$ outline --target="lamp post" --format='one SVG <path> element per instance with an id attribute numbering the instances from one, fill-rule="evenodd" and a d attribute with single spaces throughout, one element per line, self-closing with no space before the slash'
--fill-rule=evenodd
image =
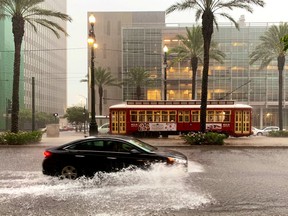
<path id="1" fill-rule="evenodd" d="M 94 25 L 96 21 L 96 18 L 92 15 L 90 15 L 89 18 L 90 28 L 89 33 L 88 42 L 91 47 L 91 67 L 90 78 L 91 98 L 91 120 L 89 126 L 89 135 L 92 136 L 98 134 L 98 128 L 97 123 L 95 117 L 96 116 L 95 105 L 96 101 L 95 100 L 95 85 L 94 62 L 94 57 L 95 59 L 94 53 L 94 49 L 97 48 L 96 39 L 96 37 L 94 31 Z"/>
<path id="2" fill-rule="evenodd" d="M 166 45 L 163 47 L 164 57 L 164 64 L 163 62 L 164 68 L 164 99 L 166 102 L 167 98 L 167 56 L 168 48 Z"/>

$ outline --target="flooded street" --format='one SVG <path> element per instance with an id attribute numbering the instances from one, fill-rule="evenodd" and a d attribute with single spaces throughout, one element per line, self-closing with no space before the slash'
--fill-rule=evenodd
<path id="1" fill-rule="evenodd" d="M 179 167 L 169 168 L 163 165 L 155 165 L 151 171 L 135 170 L 130 172 L 129 170 L 117 173 L 97 173 L 93 179 L 81 178 L 75 181 L 71 180 L 60 180 L 55 177 L 51 177 L 43 176 L 41 172 L 26 172 L 24 171 L 12 172 L 7 171 L 1 172 L 0 189 L 0 215 L 38 215 L 41 211 L 41 215 L 120 215 L 124 216 L 135 215 L 156 215 L 169 212 L 172 210 L 189 209 L 193 209 L 211 202 L 212 200 L 208 195 L 193 187 L 189 182 L 191 172 L 197 172 L 202 170 L 195 166 L 195 170 L 191 170 L 187 173 Z"/>
<path id="2" fill-rule="evenodd" d="M 0 215 L 9 216 L 24 215 L 33 216 L 44 215 L 115 216 L 147 216 L 166 216 L 211 215 L 216 216 L 273 215 L 288 216 L 288 148 L 268 148 L 193 146 L 173 148 L 187 155 L 189 159 L 188 172 L 178 167 L 168 167 L 161 164 L 155 165 L 151 171 L 135 170 L 128 170 L 116 173 L 98 173 L 92 179 L 82 178 L 75 180 L 62 180 L 57 178 L 42 175 L 41 166 L 44 147 L 0 147 L 1 160 L 0 167 Z"/>

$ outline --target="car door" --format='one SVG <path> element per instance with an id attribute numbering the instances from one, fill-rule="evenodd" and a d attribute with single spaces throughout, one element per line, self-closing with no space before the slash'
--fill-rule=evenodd
<path id="1" fill-rule="evenodd" d="M 110 167 L 106 165 L 108 164 L 107 153 L 105 150 L 105 140 L 97 139 L 93 139 L 89 140 L 85 140 L 79 143 L 76 143 L 78 144 L 69 150 L 73 151 L 74 159 L 74 161 L 79 169 L 85 174 L 91 175 L 92 174 L 99 171 L 109 171 Z"/>
<path id="2" fill-rule="evenodd" d="M 116 141 L 110 141 L 110 143 L 113 143 L 114 147 L 114 152 L 116 152 L 116 154 L 114 154 L 114 161 L 113 166 L 112 164 L 114 170 L 120 170 L 124 168 L 136 166 L 134 167 L 144 167 L 149 166 L 152 162 L 160 160 L 158 156 L 152 153 L 147 153 L 128 142 L 115 140 Z"/>

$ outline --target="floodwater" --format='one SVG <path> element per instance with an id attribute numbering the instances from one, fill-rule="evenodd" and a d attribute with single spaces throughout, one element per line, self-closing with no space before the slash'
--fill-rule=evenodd
<path id="1" fill-rule="evenodd" d="M 92 178 L 87 178 L 83 177 L 76 180 L 59 179 L 56 177 L 43 176 L 41 172 L 33 172 L 19 171 L 15 172 L 7 171 L 0 172 L 0 215 L 82 215 L 105 216 L 111 215 L 124 216 L 158 215 L 165 214 L 169 215 L 169 212 L 184 209 L 194 209 L 213 202 L 213 198 L 209 194 L 205 194 L 201 189 L 193 186 L 193 173 L 204 172 L 203 168 L 200 164 L 190 161 L 189 163 L 188 172 L 179 167 L 170 167 L 160 164 L 155 164 L 151 171 L 135 170 L 128 170 L 116 173 L 98 173 Z"/>

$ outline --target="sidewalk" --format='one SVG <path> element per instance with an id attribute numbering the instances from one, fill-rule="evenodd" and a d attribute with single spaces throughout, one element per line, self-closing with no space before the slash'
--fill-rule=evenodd
<path id="1" fill-rule="evenodd" d="M 288 147 L 288 138 L 284 138 L 261 136 L 251 136 L 247 137 L 241 137 L 237 138 L 233 137 L 229 137 L 228 139 L 225 139 L 225 146 L 243 146 L 266 147 Z M 60 132 L 60 137 L 46 137 L 46 134 L 43 135 L 40 145 L 47 146 L 55 146 L 67 143 L 68 142 L 79 139 L 84 138 L 84 133 L 77 132 L 73 131 L 67 132 Z M 152 145 L 157 146 L 191 146 L 185 143 L 179 136 L 169 136 L 169 138 L 142 138 L 140 139 Z"/>
<path id="2" fill-rule="evenodd" d="M 276 137 L 258 136 L 250 136 L 248 137 L 241 137 L 237 138 L 233 137 L 229 137 L 229 138 L 225 140 L 225 145 L 228 146 L 250 146 L 269 147 L 288 147 L 288 137 Z"/>

